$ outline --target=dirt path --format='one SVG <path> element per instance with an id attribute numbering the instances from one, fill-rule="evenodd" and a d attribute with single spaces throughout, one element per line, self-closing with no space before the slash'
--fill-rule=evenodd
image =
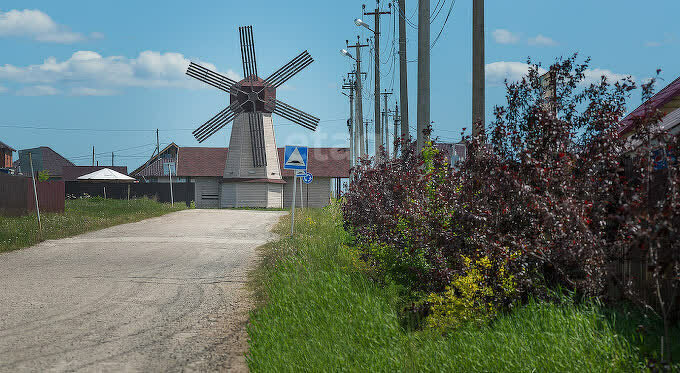
<path id="1" fill-rule="evenodd" d="M 244 355 L 247 348 L 245 325 L 250 304 L 245 286 L 247 272 L 256 262 L 256 247 L 273 238 L 269 229 L 285 212 L 231 210 L 187 210 L 135 223 L 122 225 L 66 239 L 47 241 L 33 247 L 0 255 L 0 371 L 83 371 L 112 372 L 129 371 L 152 372 L 183 371 L 247 371 Z"/>

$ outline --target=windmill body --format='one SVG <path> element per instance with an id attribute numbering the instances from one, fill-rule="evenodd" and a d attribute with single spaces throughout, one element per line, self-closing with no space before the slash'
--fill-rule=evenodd
<path id="1" fill-rule="evenodd" d="M 228 106 L 192 133 L 200 143 L 204 141 L 229 123 L 233 122 L 223 181 L 218 185 L 219 207 L 270 207 L 274 208 L 283 206 L 283 182 L 275 138 L 272 114 L 276 114 L 308 129 L 315 130 L 318 124 L 319 119 L 276 99 L 276 89 L 314 61 L 306 50 L 264 80 L 258 77 L 253 38 L 251 26 L 239 27 L 243 66 L 245 79 L 237 82 L 192 62 L 187 71 L 188 75 L 229 93 L 230 97 Z"/>

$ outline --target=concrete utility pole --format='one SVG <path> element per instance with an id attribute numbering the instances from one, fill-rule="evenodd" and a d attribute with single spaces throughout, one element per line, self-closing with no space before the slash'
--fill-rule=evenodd
<path id="1" fill-rule="evenodd" d="M 343 79 L 344 83 L 342 89 L 349 89 L 349 94 L 342 93 L 349 97 L 349 111 L 348 128 L 350 139 L 350 167 L 354 167 L 356 154 L 355 150 L 355 146 L 354 131 L 355 133 L 354 124 L 354 116 L 353 112 L 354 108 L 354 87 L 355 89 L 354 81 L 350 78 L 349 82 L 346 82 L 344 78 Z"/>
<path id="2" fill-rule="evenodd" d="M 401 119 L 399 115 L 399 105 L 395 103 L 394 122 L 394 132 L 395 144 L 399 144 L 395 142 L 399 137 L 399 130 L 400 130 L 399 126 Z M 394 150 L 394 155 L 396 158 L 398 149 L 398 145 L 395 145 Z"/>
<path id="3" fill-rule="evenodd" d="M 430 123 L 430 0 L 419 0 L 418 13 L 418 71 L 417 104 L 417 151 L 421 152 L 429 138 L 424 135 L 424 131 Z"/>
<path id="4" fill-rule="evenodd" d="M 374 47 L 375 51 L 374 56 L 374 73 L 375 77 L 374 90 L 375 107 L 374 108 L 375 152 L 376 160 L 380 153 L 380 148 L 383 144 L 380 114 L 381 116 L 380 93 L 380 15 L 391 14 L 391 11 L 381 12 L 379 8 L 379 0 L 376 0 L 376 7 L 374 12 L 363 12 L 364 15 L 374 15 Z M 365 10 L 365 4 L 361 6 Z M 391 8 L 391 3 L 388 3 L 389 7 Z"/>
<path id="5" fill-rule="evenodd" d="M 384 101 L 384 109 L 385 109 L 383 113 L 383 126 L 385 134 L 385 152 L 388 159 L 389 157 L 389 140 L 388 117 L 389 112 L 387 104 L 388 96 L 389 95 L 393 93 L 391 92 L 387 92 L 385 89 L 385 92 L 380 93 L 383 95 Z"/>
<path id="6" fill-rule="evenodd" d="M 365 137 L 365 146 L 367 150 L 369 146 L 369 139 L 367 134 Z M 371 121 L 370 120 L 366 120 L 364 124 L 366 129 L 368 130 L 370 126 Z"/>
<path id="7" fill-rule="evenodd" d="M 365 136 L 363 116 L 362 98 L 361 71 L 361 48 L 369 46 L 366 44 L 360 44 L 360 36 L 357 36 L 357 43 L 354 45 L 349 45 L 348 40 L 346 43 L 348 48 L 355 47 L 356 49 L 356 59 L 357 67 L 355 72 L 356 96 L 355 108 L 356 112 L 355 119 L 359 126 L 358 130 L 360 154 L 359 152 L 360 157 L 365 157 L 367 147 L 364 147 L 364 140 Z"/>
<path id="8" fill-rule="evenodd" d="M 400 97 L 401 115 L 400 119 L 401 125 L 401 137 L 407 139 L 409 138 L 408 111 L 408 99 L 407 76 L 407 60 L 406 43 L 405 0 L 398 0 L 399 32 L 400 80 Z"/>
<path id="9" fill-rule="evenodd" d="M 484 0 L 473 0 L 473 79 L 472 118 L 473 124 L 472 131 L 473 137 L 484 133 L 485 129 L 485 51 L 484 28 Z"/>
<path id="10" fill-rule="evenodd" d="M 112 151 L 111 158 L 111 166 L 114 166 L 114 154 Z"/>
<path id="11" fill-rule="evenodd" d="M 95 166 L 95 148 L 93 145 L 92 152 L 92 166 Z"/>

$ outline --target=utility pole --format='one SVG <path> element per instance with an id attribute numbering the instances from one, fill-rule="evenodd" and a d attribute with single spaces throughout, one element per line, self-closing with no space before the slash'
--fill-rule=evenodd
<path id="1" fill-rule="evenodd" d="M 159 154 L 160 150 L 159 137 L 159 131 L 157 128 L 156 132 L 157 142 L 156 150 L 156 154 Z"/>
<path id="2" fill-rule="evenodd" d="M 95 146 L 93 146 L 92 149 L 92 166 L 95 166 Z"/>
<path id="3" fill-rule="evenodd" d="M 114 154 L 112 151 L 111 156 L 111 166 L 114 166 Z"/>
<path id="4" fill-rule="evenodd" d="M 381 115 L 380 94 L 380 15 L 391 14 L 391 11 L 381 12 L 379 8 L 379 0 L 376 0 L 376 7 L 374 12 L 363 12 L 364 15 L 374 15 L 374 47 L 375 51 L 374 56 L 374 73 L 375 77 L 374 90 L 375 107 L 374 108 L 375 152 L 376 160 L 378 159 L 380 152 L 380 146 L 383 145 L 380 115 Z M 361 6 L 365 11 L 365 4 Z M 389 7 L 391 8 L 391 3 L 388 3 Z"/>
<path id="5" fill-rule="evenodd" d="M 473 95 L 472 102 L 473 124 L 472 131 L 473 137 L 483 134 L 485 129 L 485 59 L 484 20 L 484 0 L 473 0 Z"/>
<path id="6" fill-rule="evenodd" d="M 350 102 L 349 112 L 348 127 L 350 138 L 350 167 L 354 167 L 356 154 L 355 150 L 354 127 L 354 117 L 353 113 L 354 107 L 354 83 L 350 77 L 349 82 L 346 82 L 344 78 L 343 79 L 344 83 L 341 89 L 349 89 L 349 95 L 342 93 L 349 97 L 349 104 Z"/>
<path id="7" fill-rule="evenodd" d="M 425 136 L 424 131 L 430 124 L 430 0 L 419 0 L 418 11 L 418 67 L 417 108 L 417 151 L 420 152 L 424 148 L 425 144 L 429 139 Z"/>
<path id="8" fill-rule="evenodd" d="M 389 134 L 388 123 L 388 108 L 387 104 L 388 96 L 392 94 L 392 92 L 387 92 L 387 90 L 386 90 L 380 94 L 384 95 L 383 96 L 384 100 L 384 107 L 385 109 L 383 113 L 383 126 L 385 134 L 385 152 L 388 159 L 389 157 L 389 139 L 388 132 Z"/>
<path id="9" fill-rule="evenodd" d="M 409 139 L 408 108 L 408 98 L 407 75 L 407 64 L 406 43 L 405 0 L 398 0 L 399 32 L 400 80 L 400 97 L 401 115 L 400 119 L 401 125 L 401 138 L 405 139 Z"/>
<path id="10" fill-rule="evenodd" d="M 360 44 L 360 36 L 357 36 L 357 43 L 354 45 L 349 45 L 348 40 L 346 43 L 348 48 L 355 47 L 356 49 L 356 59 L 357 67 L 355 72 L 356 96 L 355 111 L 356 109 L 356 121 L 359 125 L 358 131 L 360 152 L 359 154 L 360 158 L 365 156 L 367 147 L 364 147 L 364 140 L 365 136 L 363 116 L 362 97 L 361 72 L 361 56 L 360 52 L 362 47 L 368 47 L 368 44 Z"/>
<path id="11" fill-rule="evenodd" d="M 369 141 L 368 136 L 367 134 L 365 137 L 365 146 L 367 150 L 369 146 Z M 370 120 L 366 120 L 364 125 L 367 130 L 369 129 L 371 121 Z"/>
<path id="12" fill-rule="evenodd" d="M 399 105 L 395 103 L 394 122 L 394 136 L 395 140 L 394 153 L 395 158 L 396 158 L 398 149 L 400 142 L 401 141 L 397 142 L 397 139 L 399 139 L 399 126 L 401 119 L 399 115 Z"/>

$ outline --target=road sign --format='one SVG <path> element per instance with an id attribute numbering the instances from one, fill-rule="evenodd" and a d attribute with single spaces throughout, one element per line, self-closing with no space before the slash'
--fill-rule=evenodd
<path id="1" fill-rule="evenodd" d="M 306 172 L 302 177 L 302 179 L 304 183 L 309 184 L 313 181 L 313 176 L 310 172 Z"/>
<path id="2" fill-rule="evenodd" d="M 303 170 L 307 170 L 308 151 L 308 147 L 296 146 L 290 146 L 286 145 L 284 153 L 284 169 Z"/>

